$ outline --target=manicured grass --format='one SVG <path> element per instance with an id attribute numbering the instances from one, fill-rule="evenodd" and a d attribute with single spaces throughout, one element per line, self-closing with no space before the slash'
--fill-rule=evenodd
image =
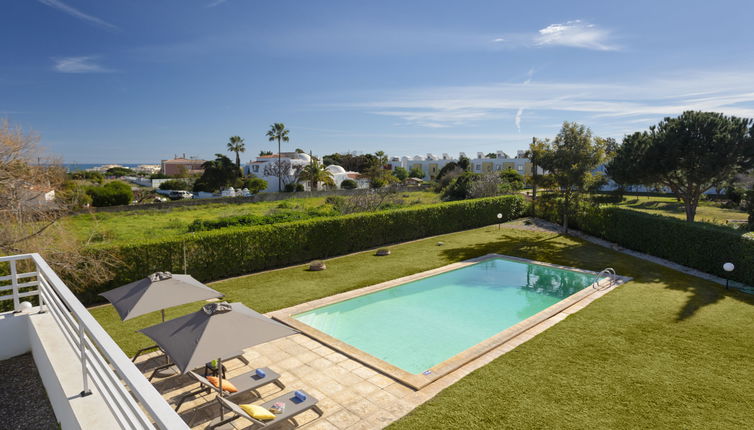
<path id="1" fill-rule="evenodd" d="M 242 215 L 264 215 L 282 205 L 288 208 L 305 210 L 326 204 L 324 196 L 314 198 L 293 198 L 279 201 L 242 204 L 210 204 L 170 209 L 146 209 L 141 211 L 83 214 L 68 217 L 64 221 L 80 240 L 103 244 L 103 243 L 116 244 L 174 236 L 188 233 L 188 226 L 196 219 L 209 220 L 227 216 Z M 440 198 L 438 194 L 429 192 L 400 193 L 397 197 L 406 205 L 439 203 Z"/>
<path id="2" fill-rule="evenodd" d="M 673 217 L 680 218 L 685 220 L 686 216 L 683 204 L 674 197 L 642 196 L 626 196 L 623 202 L 617 205 L 624 208 L 636 210 L 648 213 Z M 696 221 L 701 222 L 708 222 L 718 224 L 728 224 L 728 220 L 747 220 L 748 216 L 745 212 L 735 209 L 722 208 L 719 203 L 710 201 L 702 201 L 697 209 Z"/>
<path id="3" fill-rule="evenodd" d="M 508 229 L 492 226 L 391 247 L 393 254 L 388 257 L 374 257 L 371 251 L 329 260 L 326 272 L 310 272 L 299 266 L 213 283 L 212 287 L 224 292 L 230 301 L 240 301 L 262 313 L 493 252 L 593 270 L 611 266 L 621 275 L 633 276 L 634 280 L 456 383 L 391 427 L 397 429 L 459 428 L 468 429 L 525 428 L 747 428 L 754 419 L 754 337 L 750 327 L 754 317 L 754 297 L 724 290 L 721 286 L 607 249 L 557 234 Z M 122 324 L 109 305 L 91 311 L 129 355 L 149 341 L 133 331 L 160 321 L 157 312 Z M 199 309 L 201 302 L 168 310 L 168 319 Z"/>

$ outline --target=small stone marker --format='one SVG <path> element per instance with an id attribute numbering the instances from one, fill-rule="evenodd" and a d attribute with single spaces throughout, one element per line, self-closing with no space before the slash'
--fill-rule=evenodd
<path id="1" fill-rule="evenodd" d="M 326 265 L 323 261 L 315 260 L 310 263 L 309 268 L 310 271 L 321 271 L 326 269 Z"/>
<path id="2" fill-rule="evenodd" d="M 382 248 L 382 249 L 377 250 L 375 255 L 378 256 L 386 256 L 391 254 L 391 252 L 390 250 L 386 248 Z"/>

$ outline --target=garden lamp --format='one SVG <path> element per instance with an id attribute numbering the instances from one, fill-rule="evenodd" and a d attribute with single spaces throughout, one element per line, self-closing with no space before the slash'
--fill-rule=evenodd
<path id="1" fill-rule="evenodd" d="M 730 262 L 727 262 L 723 264 L 723 269 L 727 272 L 732 272 L 735 268 L 734 264 Z M 730 288 L 729 287 L 729 280 L 726 276 L 726 289 Z"/>

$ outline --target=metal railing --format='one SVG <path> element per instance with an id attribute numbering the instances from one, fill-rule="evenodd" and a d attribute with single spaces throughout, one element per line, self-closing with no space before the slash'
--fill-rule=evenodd
<path id="1" fill-rule="evenodd" d="M 597 274 L 595 279 L 592 285 L 593 289 L 602 290 L 610 288 L 618 282 L 617 274 L 613 268 L 605 268 Z M 606 285 L 599 285 L 603 277 L 607 277 L 609 281 Z"/>
<path id="2" fill-rule="evenodd" d="M 0 301 L 12 300 L 15 312 L 21 310 L 21 298 L 38 296 L 39 302 L 39 313 L 49 312 L 80 361 L 83 375 L 81 396 L 91 395 L 90 383 L 94 386 L 122 427 L 126 429 L 188 429 L 188 427 L 81 303 L 38 253 L 0 257 L 0 264 L 8 262 L 11 275 L 0 276 L 0 282 L 7 284 L 0 286 L 0 294 L 11 290 L 11 294 L 0 296 Z M 18 272 L 19 263 L 35 270 L 22 273 Z M 36 288 L 29 291 L 19 291 Z"/>

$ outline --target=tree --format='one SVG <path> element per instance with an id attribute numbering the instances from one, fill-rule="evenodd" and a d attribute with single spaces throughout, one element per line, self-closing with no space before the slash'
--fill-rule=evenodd
<path id="1" fill-rule="evenodd" d="M 479 175 L 471 172 L 464 172 L 463 174 L 453 179 L 443 192 L 443 200 L 460 200 L 470 198 L 472 195 L 472 188 L 474 181 L 476 181 Z"/>
<path id="2" fill-rule="evenodd" d="M 409 175 L 408 171 L 404 168 L 400 166 L 394 168 L 393 172 L 394 176 L 399 180 L 402 181 L 406 180 L 409 176 Z"/>
<path id="3" fill-rule="evenodd" d="M 509 184 L 511 191 L 520 191 L 523 187 L 524 183 L 523 176 L 515 170 L 510 168 L 501 171 L 499 175 L 501 180 L 505 183 Z"/>
<path id="4" fill-rule="evenodd" d="M 303 149 L 299 148 L 296 148 L 295 151 L 297 153 L 302 153 L 302 154 L 306 153 Z"/>
<path id="5" fill-rule="evenodd" d="M 294 184 L 298 181 L 304 166 L 300 164 L 293 164 L 288 160 L 280 162 L 265 163 L 263 173 L 264 176 L 279 177 L 279 183 L 284 187 L 290 184 Z"/>
<path id="6" fill-rule="evenodd" d="M 494 159 L 497 158 L 497 154 L 495 153 L 489 153 L 485 155 L 485 159 L 486 158 Z"/>
<path id="7" fill-rule="evenodd" d="M 458 162 L 456 163 L 458 167 L 459 167 L 465 171 L 470 171 L 471 167 L 471 163 L 469 158 L 463 155 L 461 155 Z"/>
<path id="8" fill-rule="evenodd" d="M 530 161 L 532 171 L 531 175 L 532 191 L 532 200 L 536 202 L 537 194 L 537 188 L 540 184 L 538 170 L 542 158 L 549 144 L 547 139 L 543 140 L 533 137 L 532 141 L 526 154 Z"/>
<path id="9" fill-rule="evenodd" d="M 236 158 L 236 165 L 240 175 L 241 170 L 240 165 L 240 153 L 245 151 L 245 145 L 244 140 L 239 136 L 231 136 L 227 145 L 227 150 L 230 152 L 235 152 Z"/>
<path id="10" fill-rule="evenodd" d="M 134 196 L 130 186 L 124 182 L 118 181 L 113 181 L 107 183 L 102 186 L 91 186 L 86 190 L 87 194 L 91 197 L 93 206 L 98 207 L 129 205 L 132 201 Z"/>
<path id="11" fill-rule="evenodd" d="M 273 155 L 273 152 L 271 151 L 265 150 L 261 150 L 259 154 L 260 157 L 263 156 Z"/>
<path id="12" fill-rule="evenodd" d="M 687 111 L 677 117 L 665 119 L 645 132 L 638 132 L 625 137 L 622 145 L 607 167 L 608 175 L 620 185 L 658 185 L 669 188 L 684 204 L 687 221 L 693 222 L 701 195 L 716 184 L 721 184 L 736 174 L 754 167 L 754 141 L 752 137 L 752 120 L 710 112 Z"/>
<path id="13" fill-rule="evenodd" d="M 593 138 L 591 130 L 580 124 L 564 122 L 560 131 L 553 141 L 545 144 L 545 148 L 540 158 L 539 163 L 543 169 L 549 171 L 554 182 L 559 188 L 562 201 L 562 214 L 563 230 L 567 232 L 568 214 L 571 209 L 571 204 L 589 185 L 594 179 L 592 172 L 604 159 L 603 140 Z"/>
<path id="14" fill-rule="evenodd" d="M 105 173 L 109 176 L 119 177 L 126 176 L 132 176 L 137 174 L 134 170 L 124 167 L 113 167 L 108 169 L 107 169 Z"/>
<path id="15" fill-rule="evenodd" d="M 342 189 L 353 189 L 357 188 L 357 182 L 351 179 L 346 179 L 341 182 L 340 187 Z"/>
<path id="16" fill-rule="evenodd" d="M 95 254 L 86 250 L 85 245 L 91 238 L 83 240 L 68 229 L 69 223 L 58 222 L 84 200 L 88 198 L 80 187 L 73 184 L 72 194 L 64 190 L 65 171 L 56 160 L 45 156 L 38 147 L 39 137 L 33 133 L 24 132 L 21 128 L 13 126 L 6 120 L 0 120 L 0 221 L 0 255 L 39 253 L 50 265 L 74 290 L 110 279 L 113 256 L 104 250 Z M 47 200 L 50 191 L 55 191 L 54 200 Z M 19 271 L 33 271 L 32 267 L 19 267 Z"/>
<path id="17" fill-rule="evenodd" d="M 335 187 L 335 182 L 331 172 L 327 170 L 325 166 L 314 157 L 311 157 L 310 163 L 304 167 L 299 178 L 302 180 L 309 181 L 311 190 L 316 191 L 320 182 L 329 187 Z"/>
<path id="18" fill-rule="evenodd" d="M 159 186 L 159 190 L 188 190 L 191 188 L 187 182 L 180 180 L 169 180 L 161 183 Z"/>
<path id="19" fill-rule="evenodd" d="M 421 179 L 424 178 L 425 174 L 423 170 L 420 166 L 413 166 L 408 173 L 408 176 L 412 178 L 417 178 Z"/>
<path id="20" fill-rule="evenodd" d="M 264 179 L 258 178 L 253 177 L 244 179 L 242 187 L 247 189 L 252 194 L 257 194 L 263 191 L 267 188 L 268 184 Z"/>
<path id="21" fill-rule="evenodd" d="M 282 180 L 281 176 L 282 170 L 281 166 L 282 162 L 281 157 L 281 141 L 289 142 L 289 130 L 284 127 L 286 126 L 282 123 L 275 123 L 270 126 L 270 130 L 267 131 L 266 135 L 269 139 L 269 141 L 277 141 L 278 145 L 278 185 L 279 191 L 282 191 Z"/>
<path id="22" fill-rule="evenodd" d="M 207 161 L 201 165 L 204 171 L 201 177 L 195 181 L 193 191 L 200 191 L 213 192 L 227 187 L 235 183 L 238 178 L 238 170 L 236 166 L 227 156 L 218 153 L 215 160 Z"/>

